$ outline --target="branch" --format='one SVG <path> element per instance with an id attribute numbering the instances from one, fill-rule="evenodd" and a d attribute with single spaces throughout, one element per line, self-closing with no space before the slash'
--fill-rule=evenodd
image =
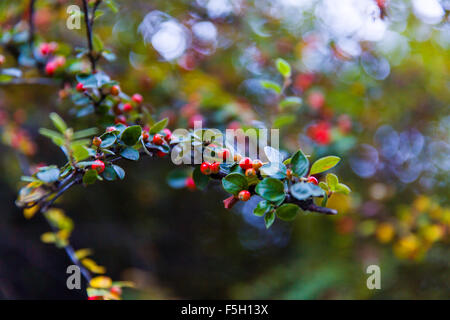
<path id="1" fill-rule="evenodd" d="M 89 51 L 88 56 L 91 63 L 92 72 L 96 74 L 96 60 L 93 54 L 93 50 L 92 31 L 92 27 L 91 22 L 89 18 L 89 13 L 87 0 L 82 0 L 83 4 L 83 8 L 85 21 L 88 44 L 88 47 Z M 93 12 L 93 15 L 95 15 L 95 12 Z"/>

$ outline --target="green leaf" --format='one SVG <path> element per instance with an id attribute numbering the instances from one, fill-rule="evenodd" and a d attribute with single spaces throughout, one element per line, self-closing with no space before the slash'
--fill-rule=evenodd
<path id="1" fill-rule="evenodd" d="M 266 80 L 261 80 L 261 86 L 266 89 L 271 90 L 278 94 L 282 93 L 281 92 L 281 86 L 276 83 L 272 81 Z"/>
<path id="2" fill-rule="evenodd" d="M 326 179 L 328 186 L 331 191 L 335 191 L 337 186 L 339 182 L 338 178 L 335 174 L 329 173 L 331 174 L 327 174 Z"/>
<path id="3" fill-rule="evenodd" d="M 167 125 L 168 121 L 168 118 L 165 118 L 160 121 L 156 123 L 149 129 L 149 133 L 151 134 L 155 134 L 159 132 L 164 129 Z"/>
<path id="4" fill-rule="evenodd" d="M 93 47 L 94 51 L 95 51 L 99 52 L 103 50 L 104 46 L 102 41 L 99 37 L 98 35 L 94 34 L 93 37 Z"/>
<path id="5" fill-rule="evenodd" d="M 98 172 L 95 170 L 90 169 L 88 170 L 87 170 L 83 177 L 83 183 L 87 185 L 92 184 L 96 182 L 98 178 Z"/>
<path id="6" fill-rule="evenodd" d="M 342 193 L 348 195 L 351 191 L 351 189 L 347 186 L 344 184 L 340 183 L 336 186 L 335 191 L 337 193 Z"/>
<path id="7" fill-rule="evenodd" d="M 46 183 L 52 183 L 58 181 L 59 177 L 60 171 L 58 168 L 54 167 L 44 167 L 40 169 L 40 170 L 36 175 L 37 178 L 42 181 Z"/>
<path id="8" fill-rule="evenodd" d="M 283 204 L 283 205 L 276 209 L 276 215 L 282 220 L 287 221 L 291 221 L 295 219 L 299 211 L 300 210 L 298 206 L 294 204 Z"/>
<path id="9" fill-rule="evenodd" d="M 291 187 L 291 193 L 296 199 L 301 200 L 305 200 L 309 198 L 310 197 L 319 197 L 323 195 L 323 190 L 319 187 L 311 183 L 300 182 L 295 184 Z"/>
<path id="10" fill-rule="evenodd" d="M 81 130 L 74 133 L 73 138 L 75 139 L 79 139 L 93 136 L 94 135 L 98 132 L 97 128 L 90 128 L 82 130 Z"/>
<path id="11" fill-rule="evenodd" d="M 123 180 L 125 176 L 125 172 L 124 169 L 117 165 L 112 165 L 112 166 L 116 173 L 119 178 L 119 179 Z"/>
<path id="12" fill-rule="evenodd" d="M 114 0 L 106 0 L 104 1 L 106 5 L 110 8 L 112 12 L 116 13 L 118 12 L 118 8 L 117 5 Z"/>
<path id="13" fill-rule="evenodd" d="M 141 127 L 139 125 L 135 125 L 127 128 L 123 131 L 120 138 L 126 145 L 130 146 L 134 146 L 138 141 L 141 135 L 142 131 Z"/>
<path id="14" fill-rule="evenodd" d="M 336 156 L 328 156 L 319 159 L 313 163 L 313 164 L 310 171 L 310 175 L 311 175 L 323 172 L 332 168 L 337 165 L 337 163 L 342 159 Z"/>
<path id="15" fill-rule="evenodd" d="M 319 187 L 321 188 L 326 192 L 330 191 L 329 190 L 327 183 L 323 182 L 319 182 Z"/>
<path id="16" fill-rule="evenodd" d="M 279 180 L 274 178 L 265 178 L 259 183 L 258 184 L 255 189 L 256 193 L 258 194 L 263 198 L 269 201 L 273 202 L 282 201 L 285 197 L 284 187 L 283 183 Z"/>
<path id="17" fill-rule="evenodd" d="M 82 161 L 88 158 L 89 157 L 89 153 L 88 149 L 84 146 L 80 145 L 74 145 L 72 148 L 73 152 L 73 156 L 77 162 Z"/>
<path id="18" fill-rule="evenodd" d="M 139 158 L 139 151 L 130 147 L 128 147 L 121 151 L 120 155 L 124 158 L 130 160 L 137 161 Z"/>
<path id="19" fill-rule="evenodd" d="M 112 166 L 107 166 L 102 174 L 104 178 L 108 181 L 111 181 L 116 180 L 117 176 L 115 171 L 113 167 Z"/>
<path id="20" fill-rule="evenodd" d="M 287 126 L 295 122 L 296 118 L 296 116 L 292 114 L 287 114 L 283 115 L 280 115 L 278 116 L 274 119 L 272 127 L 275 128 L 279 129 Z"/>
<path id="21" fill-rule="evenodd" d="M 308 172 L 309 166 L 309 162 L 308 160 L 301 150 L 299 150 L 292 158 L 291 163 L 293 172 L 299 176 L 300 177 L 301 177 L 305 176 Z"/>
<path id="22" fill-rule="evenodd" d="M 102 148 L 107 148 L 115 144 L 117 138 L 115 134 L 113 133 L 105 133 L 100 137 L 102 140 L 102 142 L 100 146 Z"/>
<path id="23" fill-rule="evenodd" d="M 291 76 L 291 68 L 288 62 L 281 58 L 278 58 L 276 61 L 276 66 L 278 71 L 286 78 Z"/>
<path id="24" fill-rule="evenodd" d="M 239 173 L 232 173 L 223 178 L 222 180 L 222 184 L 224 189 L 228 192 L 232 194 L 237 196 L 240 191 L 245 190 L 248 188 L 248 184 L 247 180 L 245 176 Z"/>
<path id="25" fill-rule="evenodd" d="M 299 106 L 302 104 L 302 99 L 298 97 L 293 96 L 289 96 L 282 100 L 279 104 L 282 110 L 283 109 L 288 108 L 288 107 Z"/>
<path id="26" fill-rule="evenodd" d="M 64 134 L 67 128 L 67 126 L 63 119 L 56 113 L 52 112 L 51 114 L 50 112 L 50 118 L 52 121 L 54 125 L 60 132 Z"/>
<path id="27" fill-rule="evenodd" d="M 264 218 L 265 221 L 266 229 L 269 229 L 271 227 L 275 220 L 275 212 L 273 211 L 271 211 L 267 213 Z"/>
<path id="28" fill-rule="evenodd" d="M 52 142 L 58 146 L 62 146 L 64 144 L 65 140 L 64 136 L 61 134 L 55 131 L 48 129 L 44 128 L 40 128 L 39 131 L 40 134 L 49 138 L 53 141 Z"/>
<path id="29" fill-rule="evenodd" d="M 253 212 L 256 216 L 263 216 L 273 208 L 273 206 L 270 202 L 266 200 L 261 200 L 256 207 Z"/>
<path id="30" fill-rule="evenodd" d="M 322 200 L 321 205 L 322 207 L 326 207 L 328 199 L 328 195 L 327 192 L 324 192 L 324 196 Z"/>
<path id="31" fill-rule="evenodd" d="M 209 181 L 209 177 L 201 173 L 200 168 L 200 166 L 196 166 L 193 172 L 193 177 L 195 184 L 198 189 L 203 190 L 207 185 Z"/>
<path id="32" fill-rule="evenodd" d="M 186 185 L 186 180 L 189 176 L 187 171 L 182 169 L 176 169 L 169 172 L 169 173 L 167 177 L 167 182 L 169 186 L 175 189 L 180 189 L 185 187 Z"/>

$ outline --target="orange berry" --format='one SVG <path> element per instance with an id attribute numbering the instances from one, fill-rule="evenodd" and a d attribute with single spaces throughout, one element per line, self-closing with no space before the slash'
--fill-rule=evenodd
<path id="1" fill-rule="evenodd" d="M 101 147 L 100 146 L 102 142 L 102 139 L 99 137 L 94 137 L 92 141 L 92 144 L 97 147 Z"/>
<path id="2" fill-rule="evenodd" d="M 252 168 L 250 168 L 245 171 L 245 175 L 248 177 L 252 177 L 256 175 L 256 170 Z"/>
<path id="3" fill-rule="evenodd" d="M 257 170 L 262 167 L 263 163 L 259 160 L 257 159 L 253 161 L 253 169 Z"/>
<path id="4" fill-rule="evenodd" d="M 120 92 L 120 89 L 118 85 L 113 85 L 110 90 L 110 94 L 114 96 L 118 96 Z"/>

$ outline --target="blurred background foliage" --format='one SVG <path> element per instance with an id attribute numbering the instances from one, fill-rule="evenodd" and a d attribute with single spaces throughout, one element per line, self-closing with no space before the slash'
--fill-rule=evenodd
<path id="1" fill-rule="evenodd" d="M 157 118 L 169 116 L 171 129 L 190 126 L 193 120 L 202 118 L 210 128 L 276 127 L 281 129 L 280 146 L 289 153 L 301 148 L 314 158 L 334 153 L 344 159 L 334 170 L 352 189 L 350 196 L 336 195 L 329 200 L 328 206 L 339 210 L 339 215 L 331 217 L 305 213 L 293 223 L 277 222 L 267 231 L 261 218 L 253 215 L 254 199 L 229 211 L 224 209 L 221 201 L 226 195 L 215 184 L 205 191 L 172 190 L 167 184 L 166 176 L 175 166 L 168 161 L 144 159 L 138 163 L 124 163 L 128 177 L 123 181 L 73 189 L 59 203 L 76 224 L 71 240 L 75 246 L 93 248 L 97 261 L 106 267 L 113 278 L 134 281 L 139 289 L 126 291 L 124 298 L 196 298 L 285 299 L 448 298 L 450 293 L 448 232 L 450 223 L 449 190 L 450 149 L 449 78 L 449 1 L 300 0 L 254 1 L 235 0 L 117 1 L 118 14 L 102 4 L 94 32 L 116 56 L 115 62 L 101 62 L 101 68 L 119 81 L 124 91 L 141 93 Z M 10 77 L 3 76 L 0 85 L 1 176 L 0 181 L 0 298 L 84 298 L 84 292 L 67 291 L 65 269 L 69 262 L 63 251 L 39 242 L 39 238 L 48 228 L 41 216 L 27 221 L 14 204 L 21 174 L 16 150 L 32 157 L 35 163 L 60 164 L 64 161 L 62 153 L 44 137 L 38 135 L 38 128 L 49 125 L 48 114 L 55 110 L 77 129 L 94 125 L 94 117 L 77 117 L 73 103 L 65 98 L 63 85 L 10 85 Z M 71 67 L 76 47 L 85 47 L 85 30 L 66 29 L 67 7 L 80 1 L 38 0 L 36 10 L 36 42 L 55 41 Z M 1 1 L 0 6 L 0 24 L 5 62 L 0 68 L 15 68 L 14 59 L 5 48 L 7 34 L 26 30 L 27 1 Z M 273 64 L 277 57 L 285 58 L 293 68 L 293 80 L 287 94 L 301 98 L 301 104 L 281 108 L 274 94 L 260 86 L 260 80 L 282 81 Z M 382 290 L 367 290 L 365 268 L 372 264 L 381 266 Z M 24 78 L 36 76 L 36 71 L 21 64 Z"/>

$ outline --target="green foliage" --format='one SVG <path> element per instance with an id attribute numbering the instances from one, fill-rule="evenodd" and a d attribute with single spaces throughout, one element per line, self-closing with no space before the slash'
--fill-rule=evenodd
<path id="1" fill-rule="evenodd" d="M 232 194 L 236 196 L 240 191 L 245 190 L 248 188 L 248 183 L 246 178 L 244 175 L 237 173 L 231 173 L 224 178 L 222 179 L 222 183 L 223 187 L 227 192 Z"/>
<path id="2" fill-rule="evenodd" d="M 293 172 L 300 177 L 301 177 L 305 176 L 308 172 L 309 168 L 309 162 L 308 160 L 301 150 L 300 150 L 295 153 L 295 154 L 290 162 Z"/>
<path id="3" fill-rule="evenodd" d="M 138 142 L 142 132 L 142 128 L 138 125 L 134 125 L 134 126 L 127 127 L 121 134 L 120 138 L 125 144 L 129 146 L 133 146 Z"/>
<path id="4" fill-rule="evenodd" d="M 285 197 L 284 185 L 281 181 L 274 178 L 265 178 L 257 185 L 255 190 L 257 194 L 258 194 L 263 198 L 269 201 L 273 202 L 277 202 L 282 201 Z"/>
<path id="5" fill-rule="evenodd" d="M 297 215 L 300 210 L 298 206 L 294 204 L 291 204 L 287 203 L 289 204 L 284 204 L 277 208 L 276 210 L 276 214 L 279 219 L 286 221 L 291 221 L 295 219 Z"/>

